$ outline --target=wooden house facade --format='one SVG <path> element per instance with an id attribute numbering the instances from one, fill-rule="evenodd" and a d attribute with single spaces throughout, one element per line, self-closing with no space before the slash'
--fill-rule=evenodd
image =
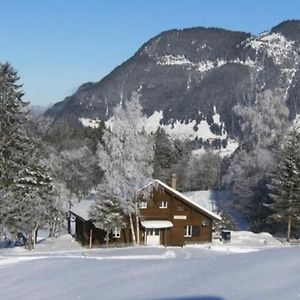
<path id="1" fill-rule="evenodd" d="M 152 193 L 149 199 L 139 204 L 139 235 L 140 244 L 147 245 L 182 246 L 188 244 L 210 242 L 212 239 L 212 234 L 213 222 L 221 220 L 220 216 L 199 205 L 199 204 L 191 200 L 176 190 L 175 182 L 173 180 L 173 188 L 158 180 L 154 180 L 151 184 Z M 87 244 L 91 237 L 93 244 L 104 244 L 106 233 L 102 230 L 95 228 L 89 219 L 87 214 L 82 213 L 88 210 L 88 204 L 86 209 L 76 210 L 76 206 L 71 212 L 74 216 L 76 221 L 76 236 L 83 244 Z M 110 235 L 109 243 L 112 245 L 128 245 L 132 244 L 130 228 L 131 227 L 127 226 L 121 229 L 116 228 Z M 133 227 L 136 228 L 136 223 Z"/>

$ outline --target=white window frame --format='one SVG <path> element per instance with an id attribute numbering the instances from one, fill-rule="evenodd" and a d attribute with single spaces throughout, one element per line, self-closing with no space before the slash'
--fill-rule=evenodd
<path id="1" fill-rule="evenodd" d="M 184 228 L 184 237 L 192 237 L 192 225 L 185 225 Z"/>
<path id="2" fill-rule="evenodd" d="M 164 209 L 168 208 L 168 202 L 166 201 L 161 201 L 159 205 L 159 208 Z"/>
<path id="3" fill-rule="evenodd" d="M 142 209 L 147 209 L 147 201 L 143 201 L 139 203 L 139 208 Z"/>
<path id="4" fill-rule="evenodd" d="M 121 236 L 121 228 L 120 227 L 116 227 L 114 228 L 112 234 L 113 232 L 113 237 L 116 238 L 120 238 Z"/>

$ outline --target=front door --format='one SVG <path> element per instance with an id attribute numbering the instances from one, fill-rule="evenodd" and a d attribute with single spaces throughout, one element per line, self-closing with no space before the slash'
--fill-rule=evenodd
<path id="1" fill-rule="evenodd" d="M 147 228 L 146 231 L 146 244 L 149 245 L 160 245 L 160 230 L 156 228 Z"/>

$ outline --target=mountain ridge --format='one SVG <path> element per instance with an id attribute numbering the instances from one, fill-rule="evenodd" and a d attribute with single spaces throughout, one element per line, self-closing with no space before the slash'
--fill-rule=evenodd
<path id="1" fill-rule="evenodd" d="M 246 105 L 254 102 L 256 93 L 268 89 L 274 90 L 280 88 L 285 90 L 287 104 L 290 110 L 290 116 L 293 120 L 300 111 L 300 96 L 298 91 L 300 86 L 300 72 L 299 68 L 300 56 L 300 20 L 289 20 L 280 23 L 270 30 L 257 35 L 252 35 L 248 33 L 217 28 L 198 27 L 183 29 L 174 29 L 162 32 L 143 44 L 134 55 L 120 65 L 98 82 L 94 83 L 85 83 L 72 95 L 57 103 L 45 112 L 45 116 L 53 118 L 53 127 L 65 122 L 79 125 L 85 119 L 109 121 L 113 114 L 113 109 L 122 102 L 128 100 L 134 91 L 138 91 L 145 115 L 150 119 L 155 114 L 161 117 L 157 125 L 169 126 L 172 134 L 172 126 L 175 134 L 177 124 L 189 125 L 193 131 L 189 136 L 202 138 L 200 130 L 205 121 L 212 133 L 222 138 L 238 138 L 240 134 L 238 121 L 232 111 L 233 106 L 239 103 Z M 219 115 L 219 124 L 214 122 L 214 115 Z"/>

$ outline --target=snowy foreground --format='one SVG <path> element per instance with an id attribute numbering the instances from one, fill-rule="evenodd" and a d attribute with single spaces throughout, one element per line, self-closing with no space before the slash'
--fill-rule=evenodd
<path id="1" fill-rule="evenodd" d="M 205 300 L 238 299 L 300 299 L 300 248 L 296 246 L 288 246 L 282 244 L 267 234 L 256 235 L 246 232 L 232 233 L 232 242 L 227 244 L 217 243 L 202 245 L 187 246 L 182 248 L 170 247 L 137 247 L 89 250 L 82 248 L 67 235 L 55 240 L 48 240 L 38 245 L 32 253 L 19 248 L 0 250 L 0 299 L 99 299 L 200 299 Z"/>

